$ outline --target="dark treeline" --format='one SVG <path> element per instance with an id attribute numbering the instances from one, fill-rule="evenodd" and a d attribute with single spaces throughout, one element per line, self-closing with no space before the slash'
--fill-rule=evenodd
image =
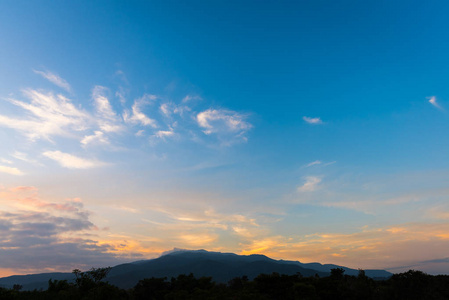
<path id="1" fill-rule="evenodd" d="M 419 271 L 410 271 L 403 273 L 395 274 L 387 280 L 374 280 L 366 276 L 362 269 L 357 276 L 349 276 L 344 274 L 344 270 L 339 268 L 332 269 L 329 277 L 303 277 L 299 274 L 293 275 L 281 275 L 277 273 L 267 274 L 261 274 L 250 281 L 246 276 L 233 278 L 226 284 L 216 283 L 209 277 L 196 278 L 192 275 L 180 275 L 169 280 L 165 278 L 149 278 L 140 280 L 134 288 L 127 290 L 121 289 L 104 281 L 110 268 L 99 268 L 84 272 L 74 270 L 75 279 L 72 283 L 65 280 L 49 280 L 48 290 L 21 291 L 21 285 L 16 285 L 11 289 L 0 289 L 0 299 L 28 299 L 32 300 L 47 299 L 84 299 L 109 300 L 120 299 L 139 300 L 148 299 L 155 300 L 162 299 L 166 300 L 175 299 L 296 299 L 318 300 L 359 299 L 402 299 L 407 300 L 420 299 L 449 299 L 449 276 L 444 275 L 432 276 Z"/>

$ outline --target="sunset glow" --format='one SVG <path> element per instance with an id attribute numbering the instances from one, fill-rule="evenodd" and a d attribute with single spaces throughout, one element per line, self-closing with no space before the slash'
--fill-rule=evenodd
<path id="1" fill-rule="evenodd" d="M 347 1 L 342 4 L 332 1 L 229 2 L 205 1 L 76 1 L 68 2 L 32 1 L 2 1 L 0 9 L 0 276 L 103 267 L 156 257 L 173 248 L 196 249 L 244 254 L 265 254 L 271 258 L 336 264 L 358 269 L 383 269 L 393 272 L 415 269 L 434 274 L 449 274 L 449 104 L 447 22 L 449 4 L 427 5 L 413 1 Z"/>

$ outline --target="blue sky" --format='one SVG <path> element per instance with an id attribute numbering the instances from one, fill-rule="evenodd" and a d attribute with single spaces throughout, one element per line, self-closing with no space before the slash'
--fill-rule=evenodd
<path id="1" fill-rule="evenodd" d="M 449 34 L 446 29 L 449 5 L 443 1 L 320 1 L 243 1 L 79 1 L 53 3 L 49 1 L 3 1 L 0 5 L 0 188 L 0 254 L 11 262 L 0 270 L 3 275 L 112 265 L 131 260 L 154 257 L 171 248 L 204 249 L 245 254 L 260 253 L 276 258 L 340 264 L 356 268 L 382 268 L 397 272 L 413 267 L 433 274 L 448 273 L 449 227 L 449 151 L 449 112 L 448 66 Z"/>

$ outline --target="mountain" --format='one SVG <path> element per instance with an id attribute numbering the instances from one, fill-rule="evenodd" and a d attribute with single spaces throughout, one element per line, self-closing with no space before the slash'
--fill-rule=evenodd
<path id="1" fill-rule="evenodd" d="M 180 251 L 167 254 L 156 259 L 150 260 L 136 264 L 128 264 L 120 265 L 112 269 L 108 276 L 107 280 L 111 283 L 124 288 L 134 286 L 138 280 L 148 277 L 175 277 L 180 274 L 186 274 L 193 273 L 196 277 L 211 276 L 215 282 L 227 282 L 234 277 L 246 275 L 250 280 L 262 273 L 269 273 L 276 272 L 291 275 L 299 272 L 304 276 L 313 276 L 316 274 L 327 277 L 328 273 L 304 268 L 298 265 L 282 263 L 262 255 L 254 255 L 244 256 L 228 253 L 208 252 L 204 250 L 198 250 L 196 251 Z"/>
<path id="2" fill-rule="evenodd" d="M 325 265 L 318 263 L 303 263 L 291 261 L 287 261 L 288 263 L 292 263 L 297 264 L 305 268 L 311 269 L 323 272 L 330 272 L 331 269 L 337 268 L 341 268 L 345 270 L 345 275 L 357 276 L 359 271 L 359 270 L 352 269 L 345 267 L 332 264 L 323 264 Z M 376 279 L 382 279 L 390 277 L 393 274 L 384 270 L 369 269 L 365 269 L 367 270 L 364 270 L 366 276 Z"/>
<path id="3" fill-rule="evenodd" d="M 181 274 L 188 274 L 192 273 L 197 277 L 207 276 L 212 277 L 214 281 L 226 283 L 233 278 L 246 275 L 250 280 L 262 273 L 270 274 L 274 272 L 290 275 L 300 273 L 304 276 L 328 276 L 331 268 L 343 268 L 348 275 L 357 275 L 358 270 L 348 268 L 335 265 L 324 265 L 317 263 L 304 264 L 296 261 L 275 260 L 262 255 L 239 255 L 231 253 L 209 252 L 205 250 L 185 250 L 175 249 L 165 253 L 159 258 L 118 265 L 112 268 L 106 279 L 110 283 L 122 288 L 132 288 L 140 279 L 154 277 L 175 277 Z M 70 273 L 45 273 L 30 275 L 18 275 L 0 278 L 0 286 L 10 287 L 14 284 L 21 284 L 24 290 L 41 289 L 47 289 L 49 279 L 66 280 L 74 280 L 74 275 Z M 381 270 L 364 270 L 367 276 L 379 278 L 391 277 L 391 273 Z"/>
<path id="4" fill-rule="evenodd" d="M 44 289 L 44 290 L 48 288 L 48 283 L 49 279 L 56 280 L 67 280 L 69 281 L 74 279 L 74 275 L 71 273 L 40 273 L 42 274 L 19 275 L 15 275 L 7 277 L 0 278 L 0 287 L 11 288 L 14 284 L 18 284 L 22 285 L 24 290 Z"/>

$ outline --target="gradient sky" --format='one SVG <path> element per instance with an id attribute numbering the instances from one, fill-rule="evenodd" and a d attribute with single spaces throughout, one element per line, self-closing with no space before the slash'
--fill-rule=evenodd
<path id="1" fill-rule="evenodd" d="M 342 0 L 258 1 L 38 1 L 0 1 L 0 276 L 100 267 L 157 256 L 172 248 L 201 249 L 242 254 L 261 253 L 273 258 L 339 264 L 354 268 L 380 268 L 395 272 L 416 268 L 432 274 L 449 273 L 449 40 L 448 23 L 449 1 Z"/>

